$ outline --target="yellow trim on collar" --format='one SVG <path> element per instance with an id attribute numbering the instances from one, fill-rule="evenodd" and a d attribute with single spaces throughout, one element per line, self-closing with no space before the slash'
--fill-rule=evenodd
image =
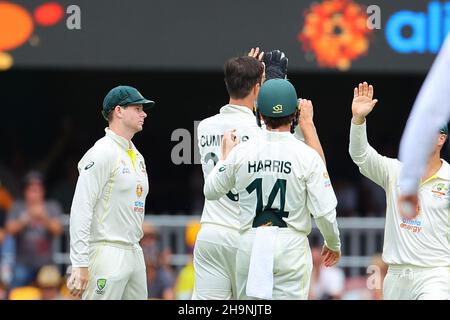
<path id="1" fill-rule="evenodd" d="M 133 167 L 136 173 L 135 160 L 137 155 L 136 154 L 133 149 L 129 149 L 128 148 L 127 153 L 129 156 L 132 162 Z"/>
<path id="2" fill-rule="evenodd" d="M 424 181 L 421 182 L 420 185 L 421 186 L 430 181 L 439 177 L 435 174 L 436 175 L 433 175 Z"/>

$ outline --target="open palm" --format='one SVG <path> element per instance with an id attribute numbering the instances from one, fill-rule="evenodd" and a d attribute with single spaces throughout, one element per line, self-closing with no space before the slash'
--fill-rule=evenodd
<path id="1" fill-rule="evenodd" d="M 378 101 L 377 99 L 372 99 L 374 90 L 372 85 L 368 85 L 366 81 L 363 83 L 359 83 L 358 87 L 354 88 L 354 96 L 352 104 L 352 112 L 354 116 L 361 117 L 366 117 L 373 109 L 375 105 Z"/>

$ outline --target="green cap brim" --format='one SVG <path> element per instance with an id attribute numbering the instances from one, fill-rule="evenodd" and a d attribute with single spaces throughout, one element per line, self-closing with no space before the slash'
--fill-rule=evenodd
<path id="1" fill-rule="evenodd" d="M 129 105 L 135 105 L 142 104 L 144 109 L 149 109 L 155 106 L 155 102 L 150 100 L 144 99 L 142 99 L 128 104 Z"/>

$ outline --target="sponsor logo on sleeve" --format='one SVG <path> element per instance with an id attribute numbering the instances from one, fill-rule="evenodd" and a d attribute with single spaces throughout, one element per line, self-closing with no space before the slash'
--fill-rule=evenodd
<path id="1" fill-rule="evenodd" d="M 94 166 L 94 162 L 92 161 L 87 165 L 86 165 L 84 169 L 87 170 Z"/>
<path id="2" fill-rule="evenodd" d="M 323 175 L 324 180 L 324 184 L 325 188 L 331 187 L 331 181 L 329 176 L 327 172 L 324 172 Z"/>

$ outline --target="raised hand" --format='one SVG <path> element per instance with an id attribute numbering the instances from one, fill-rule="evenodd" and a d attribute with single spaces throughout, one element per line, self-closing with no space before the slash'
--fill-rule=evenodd
<path id="1" fill-rule="evenodd" d="M 236 132 L 236 129 L 233 129 L 233 130 L 225 132 L 223 137 L 222 140 L 222 155 L 221 160 L 225 160 L 228 156 L 228 155 L 235 146 L 240 142 Z"/>
<path id="2" fill-rule="evenodd" d="M 264 54 L 264 53 L 262 50 L 260 53 L 260 48 L 258 47 L 254 48 L 251 48 L 250 53 L 249 51 L 248 56 L 255 58 L 262 62 Z"/>
<path id="3" fill-rule="evenodd" d="M 375 105 L 378 101 L 377 99 L 373 99 L 374 90 L 372 85 L 368 85 L 368 82 L 359 83 L 358 87 L 354 88 L 354 96 L 352 104 L 352 113 L 353 115 L 352 122 L 356 124 L 360 124 L 364 123 L 366 117 L 373 109 Z"/>
<path id="4" fill-rule="evenodd" d="M 266 68 L 266 80 L 277 79 L 286 79 L 287 75 L 288 59 L 285 53 L 279 50 L 274 50 L 264 54 L 264 61 Z"/>
<path id="5" fill-rule="evenodd" d="M 305 125 L 313 123 L 313 106 L 311 100 L 303 99 L 299 99 L 299 107 L 300 115 L 299 124 L 301 128 L 304 124 Z"/>

